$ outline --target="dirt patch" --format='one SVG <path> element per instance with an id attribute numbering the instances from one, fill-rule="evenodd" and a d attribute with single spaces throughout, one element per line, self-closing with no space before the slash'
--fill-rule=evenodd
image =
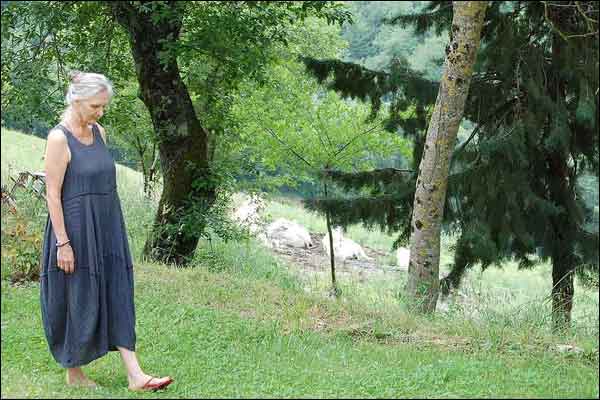
<path id="1" fill-rule="evenodd" d="M 310 234 L 313 243 L 313 247 L 308 249 L 283 246 L 270 249 L 272 252 L 283 259 L 293 268 L 299 270 L 299 272 L 309 272 L 309 273 L 330 271 L 330 257 L 326 252 L 321 243 L 324 233 L 311 233 Z M 385 252 L 365 246 L 361 246 L 369 258 L 368 260 L 357 260 L 335 261 L 336 274 L 357 274 L 360 281 L 375 274 L 402 274 L 407 273 L 407 268 L 400 268 L 396 266 L 384 265 L 379 264 L 378 260 L 389 255 Z"/>

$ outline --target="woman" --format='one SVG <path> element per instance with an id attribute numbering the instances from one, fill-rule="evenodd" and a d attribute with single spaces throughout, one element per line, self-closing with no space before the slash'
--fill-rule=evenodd
<path id="1" fill-rule="evenodd" d="M 119 350 L 126 368 L 130 390 L 156 390 L 164 388 L 173 381 L 170 377 L 155 378 L 142 371 L 135 354 L 135 319 L 132 262 L 119 199 L 117 192 L 114 160 L 107 150 L 105 130 L 97 123 L 112 96 L 112 84 L 101 74 L 76 72 L 71 75 L 71 81 L 66 98 L 68 106 L 59 125 L 48 133 L 45 161 L 47 200 L 49 216 L 46 226 L 42 258 L 41 291 L 40 295 L 43 324 L 51 354 L 67 370 L 66 379 L 68 385 L 92 387 L 98 386 L 84 374 L 80 367 L 110 352 Z"/>

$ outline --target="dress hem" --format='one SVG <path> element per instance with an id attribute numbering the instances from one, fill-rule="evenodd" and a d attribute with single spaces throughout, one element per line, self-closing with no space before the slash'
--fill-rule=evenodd
<path id="1" fill-rule="evenodd" d="M 78 362 L 64 363 L 55 358 L 56 361 L 64 368 L 74 368 L 81 367 L 87 365 L 111 352 L 119 351 L 117 347 L 122 347 L 127 349 L 135 353 L 135 345 L 126 345 L 116 344 L 114 345 L 110 345 L 108 349 L 103 350 L 90 357 L 86 358 L 84 361 Z"/>

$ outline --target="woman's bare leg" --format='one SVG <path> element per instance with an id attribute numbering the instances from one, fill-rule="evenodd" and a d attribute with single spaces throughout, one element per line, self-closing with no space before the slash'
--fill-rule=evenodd
<path id="1" fill-rule="evenodd" d="M 121 355 L 127 371 L 129 386 L 131 388 L 140 388 L 150 381 L 153 377 L 144 373 L 140 366 L 136 356 L 136 353 L 132 351 L 122 347 L 117 347 Z M 158 383 L 162 381 L 168 380 L 168 376 L 167 378 L 154 378 L 154 381 L 151 383 Z"/>
<path id="2" fill-rule="evenodd" d="M 81 386 L 93 387 L 97 387 L 97 384 L 86 376 L 80 366 L 74 368 L 67 368 L 66 381 L 68 385 Z"/>

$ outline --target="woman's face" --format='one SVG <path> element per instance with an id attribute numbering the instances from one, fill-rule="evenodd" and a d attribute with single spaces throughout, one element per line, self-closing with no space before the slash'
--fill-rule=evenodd
<path id="1" fill-rule="evenodd" d="M 94 96 L 83 100 L 78 100 L 75 102 L 77 105 L 76 109 L 84 123 L 91 124 L 95 123 L 99 119 L 103 116 L 104 109 L 110 100 L 108 93 L 105 89 Z"/>

